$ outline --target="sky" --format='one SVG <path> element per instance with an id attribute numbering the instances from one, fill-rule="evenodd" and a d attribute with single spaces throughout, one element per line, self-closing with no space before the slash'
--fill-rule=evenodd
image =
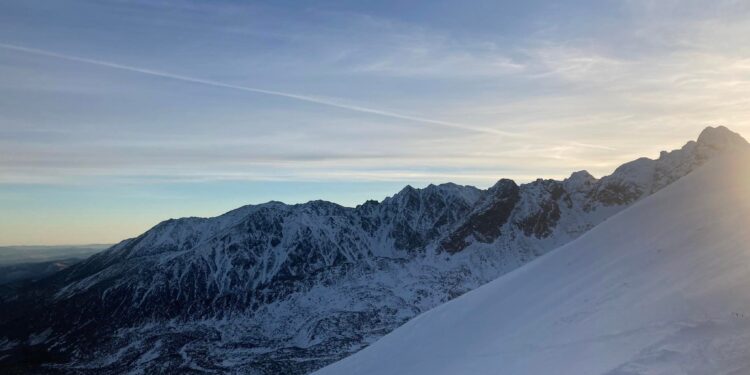
<path id="1" fill-rule="evenodd" d="M 708 125 L 721 125 L 750 136 L 750 3 L 743 1 L 425 1 L 99 1 L 0 0 L 0 245 L 112 243 L 137 235 L 163 220 L 176 217 L 217 215 L 239 206 L 276 200 L 294 204 L 320 198 L 349 206 L 395 194 L 406 184 L 418 187 L 447 181 L 486 188 L 502 177 L 526 183 L 537 178 L 563 178 L 581 168 L 601 177 L 623 162 L 680 147 Z"/>

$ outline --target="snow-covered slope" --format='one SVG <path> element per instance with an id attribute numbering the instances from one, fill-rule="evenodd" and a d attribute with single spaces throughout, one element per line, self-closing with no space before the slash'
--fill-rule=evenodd
<path id="1" fill-rule="evenodd" d="M 410 374 L 414 375 L 585 374 L 750 374 L 750 192 L 750 153 L 741 152 L 717 159 L 606 221 L 576 240 L 492 282 L 417 317 L 362 351 L 315 373 L 319 375 L 371 375 Z"/>
<path id="2" fill-rule="evenodd" d="M 215 218 L 186 218 L 165 221 L 138 237 L 123 242 L 45 280 L 0 295 L 0 367 L 57 363 L 62 372 L 119 373 L 236 372 L 246 374 L 305 374 L 358 351 L 415 316 L 498 277 L 575 238 L 612 215 L 678 179 L 717 156 L 749 145 L 743 138 L 723 127 L 709 128 L 679 150 L 663 153 L 655 160 L 643 158 L 619 167 L 612 175 L 597 180 L 583 170 L 562 181 L 540 180 L 520 185 L 504 178 L 487 190 L 453 184 L 431 185 L 420 190 L 409 186 L 381 202 L 369 201 L 353 209 L 320 200 L 292 206 L 277 202 L 242 207 Z"/>

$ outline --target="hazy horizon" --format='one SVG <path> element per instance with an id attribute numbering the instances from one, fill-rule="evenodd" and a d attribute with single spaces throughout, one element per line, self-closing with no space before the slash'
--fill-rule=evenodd
<path id="1" fill-rule="evenodd" d="M 0 245 L 66 245 L 115 242 L 138 235 L 164 219 L 189 216 L 215 216 L 240 206 L 275 200 L 293 204 L 321 198 L 347 206 L 392 195 L 407 184 L 417 187 L 448 182 L 488 187 L 501 177 L 523 182 L 539 178 L 563 178 L 582 168 L 597 176 L 609 174 L 617 165 L 641 157 L 657 158 L 659 151 L 677 149 L 707 126 L 724 125 L 743 135 L 749 133 L 750 49 L 744 39 L 750 29 L 750 5 L 731 1 L 712 2 L 590 1 L 477 2 L 470 7 L 457 2 L 379 2 L 375 4 L 348 4 L 344 2 L 260 2 L 38 1 L 9 0 L 0 4 L 0 229 Z"/>

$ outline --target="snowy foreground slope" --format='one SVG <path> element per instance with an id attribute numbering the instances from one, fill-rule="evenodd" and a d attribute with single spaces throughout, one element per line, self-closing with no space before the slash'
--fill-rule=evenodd
<path id="1" fill-rule="evenodd" d="M 316 375 L 469 374 L 610 374 L 750 374 L 750 183 L 750 153 L 742 152 L 715 160 L 671 185 L 614 216 L 574 241 L 494 281 L 417 317 L 362 351 L 319 371 Z"/>

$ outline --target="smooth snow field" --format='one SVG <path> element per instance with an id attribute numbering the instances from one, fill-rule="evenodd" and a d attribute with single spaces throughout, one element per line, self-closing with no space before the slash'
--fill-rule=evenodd
<path id="1" fill-rule="evenodd" d="M 314 374 L 322 375 L 412 374 L 416 375 L 525 374 L 750 374 L 750 155 L 744 152 L 717 159 L 602 223 L 578 239 L 484 286 L 420 315 L 365 349 Z"/>

